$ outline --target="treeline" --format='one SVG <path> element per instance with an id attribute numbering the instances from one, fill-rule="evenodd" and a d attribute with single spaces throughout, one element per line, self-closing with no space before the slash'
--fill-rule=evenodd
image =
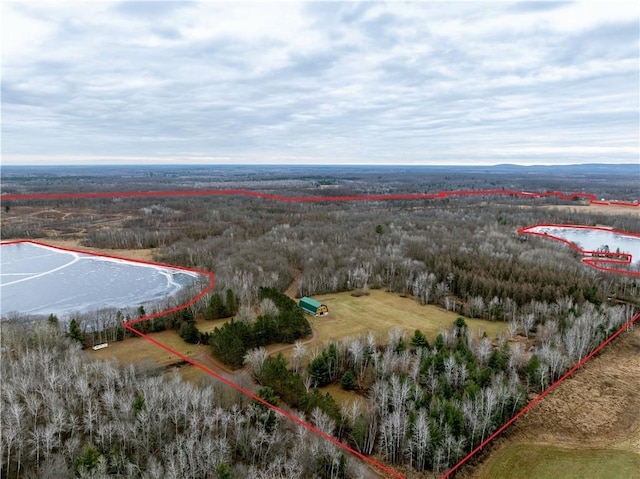
<path id="1" fill-rule="evenodd" d="M 494 297 L 503 300 L 510 298 L 518 307 L 532 301 L 541 301 L 552 303 L 562 298 L 570 297 L 578 304 L 582 304 L 585 300 L 599 305 L 604 299 L 604 292 L 587 275 L 579 275 L 568 282 L 566 274 L 559 274 L 558 268 L 550 267 L 541 268 L 532 266 L 528 261 L 518 261 L 511 256 L 507 257 L 481 255 L 473 252 L 458 252 L 429 253 L 420 257 L 427 269 L 435 274 L 435 282 L 445 281 L 452 295 L 463 298 L 480 297 L 488 304 Z M 490 312 L 484 309 L 474 312 L 475 316 L 490 317 L 497 320 L 504 320 L 504 312 L 500 310 Z M 550 255 L 536 251 L 540 256 L 539 261 L 545 261 Z M 525 259 L 530 255 L 524 254 Z"/>
<path id="2" fill-rule="evenodd" d="M 215 383 L 197 387 L 180 379 L 179 375 L 169 378 L 142 373 L 134 367 L 121 368 L 114 362 L 88 360 L 78 347 L 55 328 L 43 323 L 31 329 L 21 325 L 2 324 L 3 346 L 6 350 L 0 363 L 2 381 L 0 427 L 0 475 L 9 479 L 36 477 L 42 479 L 114 477 L 137 479 L 173 478 L 218 479 L 235 477 L 294 478 L 318 477 L 335 479 L 361 476 L 360 466 L 325 440 L 304 430 L 299 431 L 281 418 L 238 395 L 231 398 Z"/>
<path id="3" fill-rule="evenodd" d="M 213 331 L 208 339 L 213 355 L 228 365 L 239 368 L 243 363 L 246 352 L 250 349 L 274 343 L 292 343 L 296 340 L 310 335 L 312 331 L 309 323 L 301 310 L 295 302 L 274 288 L 260 288 L 259 297 L 263 302 L 267 301 L 273 304 L 270 308 L 263 308 L 263 313 L 252 321 L 232 321 Z"/>

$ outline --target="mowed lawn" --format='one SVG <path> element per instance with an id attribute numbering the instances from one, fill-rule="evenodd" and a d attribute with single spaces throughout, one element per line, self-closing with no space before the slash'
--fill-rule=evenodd
<path id="1" fill-rule="evenodd" d="M 615 478 L 640 479 L 640 455 L 632 452 L 612 449 L 570 449 L 549 445 L 521 443 L 507 444 L 489 458 L 474 477 L 478 479 L 514 479 L 524 477 L 521 472 L 526 471 L 527 479 L 611 479 Z"/>
<path id="2" fill-rule="evenodd" d="M 397 294 L 378 290 L 370 290 L 368 296 L 355 297 L 349 292 L 314 296 L 315 299 L 327 305 L 329 312 L 328 317 L 312 318 L 311 323 L 318 336 L 318 341 L 325 344 L 330 340 L 365 335 L 370 330 L 376 335 L 379 343 L 386 343 L 388 332 L 397 327 L 406 331 L 410 337 L 417 328 L 425 333 L 430 341 L 434 341 L 441 328 L 448 328 L 460 315 L 433 305 L 421 305 L 412 298 L 404 298 Z M 497 337 L 500 331 L 506 331 L 506 323 L 464 318 L 470 329 L 476 334 L 479 327 L 491 338 Z"/>

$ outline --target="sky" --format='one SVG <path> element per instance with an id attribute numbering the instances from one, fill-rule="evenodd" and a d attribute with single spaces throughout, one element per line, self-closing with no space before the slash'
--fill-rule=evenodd
<path id="1" fill-rule="evenodd" d="M 263 2 L 65 2 L 2 1 L 2 164 L 159 164 L 163 163 L 260 164 L 524 164 L 627 163 L 640 162 L 640 6 L 633 2 L 598 1 L 576 2 Z"/>

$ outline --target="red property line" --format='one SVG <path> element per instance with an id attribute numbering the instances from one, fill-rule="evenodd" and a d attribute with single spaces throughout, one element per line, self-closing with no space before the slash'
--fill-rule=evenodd
<path id="1" fill-rule="evenodd" d="M 586 257 L 581 260 L 589 266 L 602 271 L 636 276 L 640 276 L 640 271 L 633 271 L 612 267 L 602 266 L 603 264 L 617 266 L 630 265 L 633 259 L 632 254 L 627 253 L 607 252 L 585 250 L 573 242 L 559 236 L 543 232 L 531 231 L 534 229 L 540 227 L 571 228 L 575 229 L 596 230 L 609 232 L 625 236 L 636 237 L 640 238 L 640 233 L 627 232 L 619 230 L 601 227 L 578 225 L 540 224 L 519 229 L 517 233 L 532 235 L 559 241 L 569 246 Z"/>
<path id="2" fill-rule="evenodd" d="M 636 320 L 640 319 L 640 313 L 638 313 L 595 349 L 581 361 L 575 365 L 566 373 L 554 383 L 545 390 L 526 406 L 517 414 L 502 426 L 488 438 L 442 476 L 441 479 L 445 479 L 449 477 L 473 456 L 488 444 L 508 427 L 533 407 L 537 403 L 553 390 L 576 371 L 590 359 L 599 352 L 614 339 L 624 331 L 633 325 Z"/>
<path id="3" fill-rule="evenodd" d="M 49 248 L 91 256 L 115 259 L 122 261 L 197 273 L 209 277 L 209 284 L 197 295 L 185 304 L 128 321 L 123 323 L 124 327 L 128 330 L 151 342 L 231 387 L 248 397 L 263 404 L 284 417 L 338 446 L 347 452 L 352 454 L 382 471 L 399 479 L 403 479 L 403 476 L 392 469 L 377 462 L 343 443 L 294 415 L 289 413 L 227 379 L 212 370 L 153 338 L 137 330 L 132 326 L 137 323 L 149 320 L 188 308 L 214 288 L 215 280 L 214 274 L 210 272 L 191 268 L 174 266 L 148 261 L 128 259 L 111 255 L 56 246 L 32 240 L 11 240 L 13 241 L 0 242 L 0 246 L 27 243 Z"/>
<path id="4" fill-rule="evenodd" d="M 270 403 L 237 384 L 225 378 L 214 371 L 147 335 L 131 327 L 131 324 L 149 319 L 145 317 L 130 322 L 124 323 L 125 328 L 135 333 L 201 370 L 207 374 L 219 380 L 248 397 L 263 404 L 279 414 L 336 445 L 346 451 L 354 455 L 382 471 L 399 479 L 403 479 L 404 476 L 390 468 L 379 463 L 369 457 L 364 455 L 333 437 L 318 429 L 313 425 L 286 411 Z"/>
<path id="5" fill-rule="evenodd" d="M 285 202 L 377 201 L 399 200 L 442 199 L 451 196 L 507 195 L 533 198 L 554 197 L 564 200 L 572 200 L 577 197 L 589 200 L 591 205 L 609 206 L 640 207 L 640 202 L 598 201 L 594 195 L 585 193 L 574 193 L 566 196 L 559 192 L 536 193 L 498 189 L 494 190 L 469 190 L 447 191 L 431 194 L 424 193 L 377 195 L 287 197 L 245 190 L 210 190 L 88 193 L 1 195 L 0 200 L 19 200 L 97 198 L 142 197 L 183 196 L 214 196 L 233 195 L 246 196 Z M 251 398 L 269 407 L 276 412 L 324 438 L 381 470 L 397 478 L 403 478 L 401 474 L 367 457 L 295 416 L 269 403 L 211 370 L 152 338 L 132 328 L 132 324 L 184 309 L 190 306 L 214 287 L 214 275 L 209 272 L 148 262 L 65 248 L 53 247 L 58 249 L 146 264 L 196 272 L 209 276 L 210 284 L 200 293 L 186 304 L 124 323 L 125 328 L 148 340 Z M 640 317 L 639 313 L 629 321 L 528 405 L 441 477 L 447 478 L 479 451 L 556 387 Z M 598 269 L 619 273 L 626 271 L 610 268 L 606 268 L 593 263 L 604 262 L 619 264 L 626 260 L 622 255 L 614 253 L 610 256 L 619 258 L 599 261 L 585 257 L 584 262 Z M 537 234 L 533 232 L 526 232 L 524 228 L 518 231 L 524 234 Z M 52 246 L 32 241 L 25 241 L 46 246 Z M 14 241 L 1 244 L 18 243 L 23 241 Z M 555 238 L 571 244 L 562 238 Z"/>
<path id="6" fill-rule="evenodd" d="M 89 251 L 85 251 L 59 246 L 52 245 L 33 240 L 12 240 L 0 242 L 0 246 L 26 243 L 59 250 L 93 256 L 119 260 L 127 262 L 165 268 L 169 269 L 186 271 L 199 274 L 205 276 L 209 279 L 209 283 L 204 289 L 188 302 L 182 305 L 145 316 L 141 318 L 130 321 L 132 323 L 152 319 L 185 309 L 193 304 L 214 288 L 215 282 L 215 277 L 212 272 L 179 266 L 174 266 L 161 263 L 148 261 L 124 258 L 112 255 Z"/>
<path id="7" fill-rule="evenodd" d="M 379 201 L 402 200 L 439 199 L 454 196 L 505 195 L 532 198 L 554 197 L 559 199 L 571 201 L 575 198 L 588 200 L 591 205 L 610 206 L 640 207 L 640 200 L 634 202 L 612 201 L 597 200 L 595 195 L 582 192 L 573 193 L 566 195 L 558 191 L 538 193 L 499 189 L 485 190 L 462 190 L 444 191 L 437 193 L 389 194 L 367 195 L 329 196 L 301 196 L 293 197 L 277 195 L 239 189 L 230 189 L 226 190 L 190 190 L 156 191 L 108 192 L 75 193 L 8 194 L 0 195 L 1 200 L 41 200 L 91 198 L 152 197 L 211 196 L 246 196 L 285 202 L 325 202 L 348 201 Z"/>

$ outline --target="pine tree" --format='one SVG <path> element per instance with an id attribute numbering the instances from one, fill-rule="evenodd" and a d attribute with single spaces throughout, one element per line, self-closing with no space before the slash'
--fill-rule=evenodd
<path id="1" fill-rule="evenodd" d="M 143 396 L 141 394 L 137 393 L 134 398 L 134 399 L 132 407 L 135 415 L 136 416 L 142 411 L 145 409 L 145 400 Z"/>
<path id="2" fill-rule="evenodd" d="M 219 293 L 215 292 L 211 296 L 207 310 L 207 319 L 217 319 L 225 317 L 227 312 L 225 305 Z"/>
<path id="3" fill-rule="evenodd" d="M 226 294 L 226 310 L 227 316 L 232 316 L 236 314 L 238 305 L 233 291 L 231 289 L 227 289 Z"/>
<path id="4" fill-rule="evenodd" d="M 540 378 L 539 369 L 541 364 L 539 359 L 537 355 L 533 354 L 530 359 L 527 365 L 526 369 L 527 377 L 531 385 L 536 385 L 540 382 Z"/>
<path id="5" fill-rule="evenodd" d="M 353 390 L 355 386 L 355 377 L 352 371 L 348 369 L 342 377 L 341 381 L 341 385 L 344 390 Z"/>
<path id="6" fill-rule="evenodd" d="M 420 330 L 416 330 L 413 337 L 411 341 L 411 345 L 417 348 L 423 347 L 424 348 L 429 348 L 429 344 L 427 339 L 425 335 Z"/>
<path id="7" fill-rule="evenodd" d="M 82 455 L 76 459 L 73 463 L 73 474 L 80 477 L 86 474 L 85 470 L 86 471 L 90 471 L 94 469 L 98 464 L 100 460 L 100 453 L 95 447 L 91 445 L 87 445 L 84 449 Z"/>
<path id="8" fill-rule="evenodd" d="M 84 346 L 85 336 L 80 327 L 76 319 L 72 319 L 69 325 L 69 330 L 68 337 L 74 340 L 79 342 L 80 344 Z"/>
<path id="9" fill-rule="evenodd" d="M 327 360 L 324 353 L 313 359 L 309 365 L 309 375 L 312 379 L 316 387 L 321 387 L 326 385 L 330 383 L 330 378 L 329 365 L 327 364 Z"/>

